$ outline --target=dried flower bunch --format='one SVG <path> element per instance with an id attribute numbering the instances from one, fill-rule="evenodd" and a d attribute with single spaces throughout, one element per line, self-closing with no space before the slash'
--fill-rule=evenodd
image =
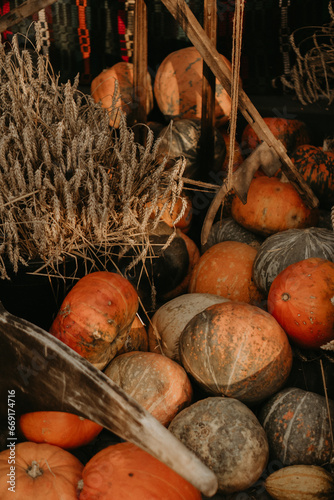
<path id="1" fill-rule="evenodd" d="M 16 272 L 20 264 L 25 265 L 31 260 L 38 259 L 44 263 L 44 269 L 51 269 L 57 273 L 57 263 L 67 255 L 84 256 L 95 249 L 110 257 L 114 247 L 138 246 L 138 260 L 146 254 L 148 241 L 147 234 L 150 227 L 157 225 L 162 211 L 156 211 L 155 219 L 149 219 L 156 208 L 156 201 L 160 195 L 175 203 L 183 188 L 182 176 L 185 166 L 182 160 L 175 162 L 171 169 L 167 158 L 156 162 L 158 141 L 154 141 L 153 132 L 149 129 L 145 146 L 135 142 L 134 133 L 126 124 L 126 117 L 122 115 L 119 130 L 110 129 L 108 113 L 89 96 L 78 90 L 78 77 L 73 83 L 59 84 L 47 57 L 41 54 L 37 25 L 35 50 L 20 49 L 15 35 L 8 51 L 0 43 L 0 277 L 7 278 L 8 265 Z"/>

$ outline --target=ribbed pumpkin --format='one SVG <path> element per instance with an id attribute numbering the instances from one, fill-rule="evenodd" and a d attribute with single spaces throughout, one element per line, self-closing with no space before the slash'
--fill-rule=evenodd
<path id="1" fill-rule="evenodd" d="M 159 109 L 166 118 L 171 119 L 189 118 L 190 119 L 200 119 L 202 110 L 202 90 L 203 68 L 203 60 L 196 47 L 190 46 L 170 53 L 161 63 L 156 74 L 154 84 L 154 93 Z M 215 120 L 216 126 L 222 125 L 228 121 L 231 109 L 231 98 L 225 90 L 220 82 L 216 79 L 216 87 Z M 222 54 L 221 57 L 231 69 L 231 64 Z"/>
<path id="2" fill-rule="evenodd" d="M 305 123 L 299 120 L 279 117 L 264 117 L 263 120 L 277 139 L 281 141 L 286 148 L 288 153 L 291 153 L 294 149 L 303 144 L 306 144 L 310 142 L 310 135 Z M 262 142 L 257 135 L 249 123 L 243 131 L 241 139 L 241 146 L 245 157 Z"/>
<path id="3" fill-rule="evenodd" d="M 103 427 L 87 419 L 74 414 L 57 411 L 37 411 L 26 413 L 21 415 L 19 421 L 19 426 L 21 431 L 27 440 L 37 443 L 48 443 L 66 449 L 71 449 L 83 446 L 89 443 L 102 431 Z"/>
<path id="4" fill-rule="evenodd" d="M 79 500 L 90 500 L 94 499 L 105 500 L 115 499 L 130 500 L 201 500 L 201 493 L 188 482 L 167 466 L 145 451 L 131 443 L 125 442 L 110 446 L 95 454 L 85 465 L 82 476 L 83 480 L 83 487 L 79 496 Z"/>
<path id="5" fill-rule="evenodd" d="M 196 315 L 187 324 L 180 335 L 180 358 L 183 366 L 205 390 L 212 394 L 233 397 L 247 403 L 253 403 L 264 399 L 279 390 L 286 381 L 292 366 L 292 351 L 287 336 L 273 316 L 257 307 L 244 303 L 230 301 L 225 303 L 212 305 Z"/>
<path id="6" fill-rule="evenodd" d="M 291 229 L 277 233 L 266 238 L 258 250 L 253 265 L 253 277 L 256 285 L 263 293 L 268 294 L 271 284 L 278 274 L 291 264 L 308 258 L 315 257 L 323 258 L 334 262 L 334 232 L 327 229 L 314 227 L 303 229 Z"/>
<path id="7" fill-rule="evenodd" d="M 253 179 L 250 185 L 247 197 L 247 203 L 244 205 L 237 195 L 233 197 L 231 208 L 231 215 L 238 223 L 247 229 L 256 233 L 266 236 L 289 229 L 296 228 L 302 228 L 316 226 L 319 217 L 317 209 L 309 209 L 291 183 L 282 181 L 275 177 L 261 176 Z"/>
<path id="8" fill-rule="evenodd" d="M 104 368 L 108 362 L 112 359 L 123 345 L 133 322 L 138 308 L 138 295 L 135 289 L 129 281 L 119 274 L 106 271 L 98 271 L 89 274 L 80 279 L 66 296 L 50 328 L 50 333 L 70 347 L 100 369 Z"/>
<path id="9" fill-rule="evenodd" d="M 15 444 L 0 453 L 0 496 L 1 500 L 19 499 L 30 500 L 77 500 L 77 485 L 81 477 L 83 466 L 79 460 L 69 452 L 59 447 L 44 443 L 40 444 L 28 442 L 18 443 L 14 441 Z M 6 445 L 10 445 L 10 440 Z"/>
<path id="10" fill-rule="evenodd" d="M 328 260 L 319 258 L 309 258 L 290 265 L 281 272 L 274 280 L 270 288 L 268 296 L 268 310 L 276 319 L 293 342 L 304 348 L 318 348 L 334 339 L 334 263 Z"/>
<path id="11" fill-rule="evenodd" d="M 118 129 L 120 122 L 120 110 L 127 115 L 128 119 L 132 120 L 133 110 L 137 108 L 140 96 L 143 89 L 137 88 L 133 89 L 133 64 L 128 62 L 121 61 L 117 63 L 110 68 L 104 70 L 92 80 L 91 87 L 91 95 L 96 102 L 100 102 L 103 107 L 109 110 L 110 118 L 110 125 Z M 146 104 L 146 112 L 149 113 L 153 108 L 153 92 L 150 74 L 147 71 L 146 92 L 147 97 Z M 113 99 L 115 97 L 115 104 L 113 107 Z"/>
<path id="12" fill-rule="evenodd" d="M 184 369 L 177 363 L 168 358 L 157 353 L 136 351 L 138 352 L 130 352 L 116 356 L 105 369 L 104 373 L 157 419 L 161 424 L 166 426 L 179 411 L 190 404 L 192 396 L 192 387 L 189 379 Z"/>
<path id="13" fill-rule="evenodd" d="M 213 224 L 209 233 L 206 244 L 202 246 L 202 254 L 209 248 L 218 243 L 225 241 L 237 241 L 245 243 L 258 249 L 263 242 L 264 238 L 249 231 L 239 224 L 231 217 L 225 217 L 218 221 Z"/>
<path id="14" fill-rule="evenodd" d="M 253 282 L 252 273 L 252 268 L 254 260 L 256 256 L 257 250 L 251 246 L 237 241 L 225 241 L 216 244 L 209 248 L 200 258 L 198 262 L 194 267 L 190 278 L 189 289 L 189 293 L 209 293 L 217 295 L 233 300 L 251 303 L 258 305 L 262 302 L 264 298 Z"/>
<path id="15" fill-rule="evenodd" d="M 197 314 L 213 304 L 226 302 L 228 300 L 218 295 L 211 294 L 195 293 L 186 293 L 171 300 L 160 306 L 154 314 L 150 322 L 148 330 L 149 346 L 149 351 L 161 353 L 175 361 L 180 362 L 179 349 L 179 339 L 183 329 L 190 320 Z"/>
<path id="16" fill-rule="evenodd" d="M 273 396 L 260 408 L 259 419 L 265 430 L 268 439 L 271 459 L 278 460 L 284 465 L 322 465 L 329 462 L 332 451 L 331 429 L 325 397 L 314 393 L 297 388 L 290 387 L 282 390 Z M 332 427 L 334 424 L 334 402 L 329 399 L 329 407 L 331 415 Z"/>
<path id="17" fill-rule="evenodd" d="M 266 466 L 268 458 L 268 442 L 264 431 L 253 412 L 244 404 L 234 398 L 208 397 L 197 402 L 180 412 L 173 420 L 168 428 L 178 439 L 195 453 L 217 476 L 219 491 L 223 493 L 232 493 L 247 488 L 257 481 Z"/>
<path id="18" fill-rule="evenodd" d="M 314 193 L 319 199 L 319 205 L 324 208 L 330 209 L 334 204 L 334 151 L 324 151 L 322 147 L 318 147 L 308 144 L 298 146 L 291 155 L 291 159 L 301 175 L 311 188 Z"/>

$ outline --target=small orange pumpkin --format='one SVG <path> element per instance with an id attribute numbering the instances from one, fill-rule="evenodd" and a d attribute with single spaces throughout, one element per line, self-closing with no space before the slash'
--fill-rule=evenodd
<path id="1" fill-rule="evenodd" d="M 0 496 L 1 500 L 11 500 L 14 498 L 28 500 L 77 500 L 77 485 L 81 477 L 83 466 L 79 460 L 69 452 L 59 447 L 44 443 L 40 444 L 28 442 L 16 443 L 0 453 Z M 11 444 L 7 442 L 7 446 Z"/>
<path id="2" fill-rule="evenodd" d="M 70 413 L 55 411 L 38 411 L 26 413 L 21 415 L 19 421 L 19 426 L 21 431 L 27 440 L 36 443 L 46 443 L 66 449 L 73 449 L 88 444 L 102 431 L 103 427 L 88 419 Z"/>
<path id="3" fill-rule="evenodd" d="M 191 227 L 192 217 L 192 204 L 191 200 L 188 196 L 183 194 L 181 197 L 176 198 L 175 202 L 161 197 L 157 203 L 157 209 L 152 211 L 151 218 L 155 218 L 156 214 L 159 213 L 161 214 L 161 221 L 165 222 L 169 227 L 174 227 L 179 228 L 182 232 L 187 233 Z M 147 207 L 151 206 L 151 202 L 147 202 Z"/>

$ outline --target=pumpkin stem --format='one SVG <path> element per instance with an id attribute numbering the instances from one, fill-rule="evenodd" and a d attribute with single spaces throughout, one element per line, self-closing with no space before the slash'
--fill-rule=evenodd
<path id="1" fill-rule="evenodd" d="M 43 475 L 43 471 L 39 466 L 38 462 L 34 461 L 33 460 L 31 464 L 26 471 L 29 476 L 34 479 L 42 475 Z"/>
<path id="2" fill-rule="evenodd" d="M 281 297 L 283 301 L 287 301 L 290 300 L 290 295 L 287 293 L 283 293 Z"/>

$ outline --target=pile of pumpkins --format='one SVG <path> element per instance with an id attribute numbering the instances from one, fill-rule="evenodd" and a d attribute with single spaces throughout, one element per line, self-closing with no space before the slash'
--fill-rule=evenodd
<path id="1" fill-rule="evenodd" d="M 310 210 L 281 172 L 270 178 L 258 171 L 251 184 L 245 206 L 234 194 L 229 214 L 214 223 L 205 246 L 201 247 L 193 237 L 192 214 L 195 207 L 190 194 L 167 209 L 163 199 L 162 222 L 176 230 L 176 238 L 182 241 L 187 256 L 177 282 L 160 291 L 156 308 L 148 313 L 139 305 L 140 292 L 128 278 L 115 272 L 95 271 L 81 278 L 66 296 L 50 328 L 50 333 L 84 357 L 135 399 L 189 448 L 218 476 L 220 499 L 255 498 L 284 500 L 325 499 L 334 498 L 333 456 L 334 394 L 329 382 L 325 392 L 320 364 L 334 347 L 334 232 L 330 219 L 330 210 L 334 203 L 334 153 L 311 145 L 305 124 L 296 120 L 265 118 L 267 124 L 286 147 L 294 163 L 320 200 L 320 208 Z M 51 481 L 57 491 L 66 491 L 69 499 L 118 498 L 130 499 L 195 500 L 202 498 L 200 492 L 167 467 L 132 444 L 124 442 L 105 447 L 83 465 L 70 451 L 95 441 L 102 430 L 99 425 L 74 415 L 57 412 L 35 412 L 20 415 L 20 430 L 24 439 L 17 446 L 17 486 L 28 492 L 31 478 Z M 154 95 L 167 120 L 198 122 L 201 105 L 196 76 L 185 71 L 185 54 L 173 53 L 163 62 L 156 75 Z M 226 128 L 230 111 L 230 101 L 225 91 L 217 85 L 217 153 L 213 170 L 225 174 L 229 143 Z M 235 152 L 234 169 L 260 143 L 256 135 L 248 125 Z M 296 383 L 300 362 L 316 359 L 318 386 Z M 193 90 L 175 96 L 174 82 L 191 81 Z M 92 87 L 93 98 L 102 100 L 104 74 Z M 192 47 L 188 54 L 194 70 L 203 63 Z M 5 477 L 0 474 L 0 497 L 9 498 Z M 9 451 L 0 452 L 0 470 L 5 470 Z M 43 489 L 39 498 L 59 499 Z M 189 158 L 189 172 L 197 176 L 197 169 Z M 127 77 L 132 88 L 128 65 L 119 78 Z M 111 68 L 108 78 L 115 79 L 117 68 Z M 118 114 L 111 114 L 111 123 L 115 126 Z M 328 376 L 333 378 L 333 365 L 330 361 Z M 148 111 L 152 104 L 152 94 L 148 93 Z M 189 105 L 189 97 L 198 101 Z"/>

